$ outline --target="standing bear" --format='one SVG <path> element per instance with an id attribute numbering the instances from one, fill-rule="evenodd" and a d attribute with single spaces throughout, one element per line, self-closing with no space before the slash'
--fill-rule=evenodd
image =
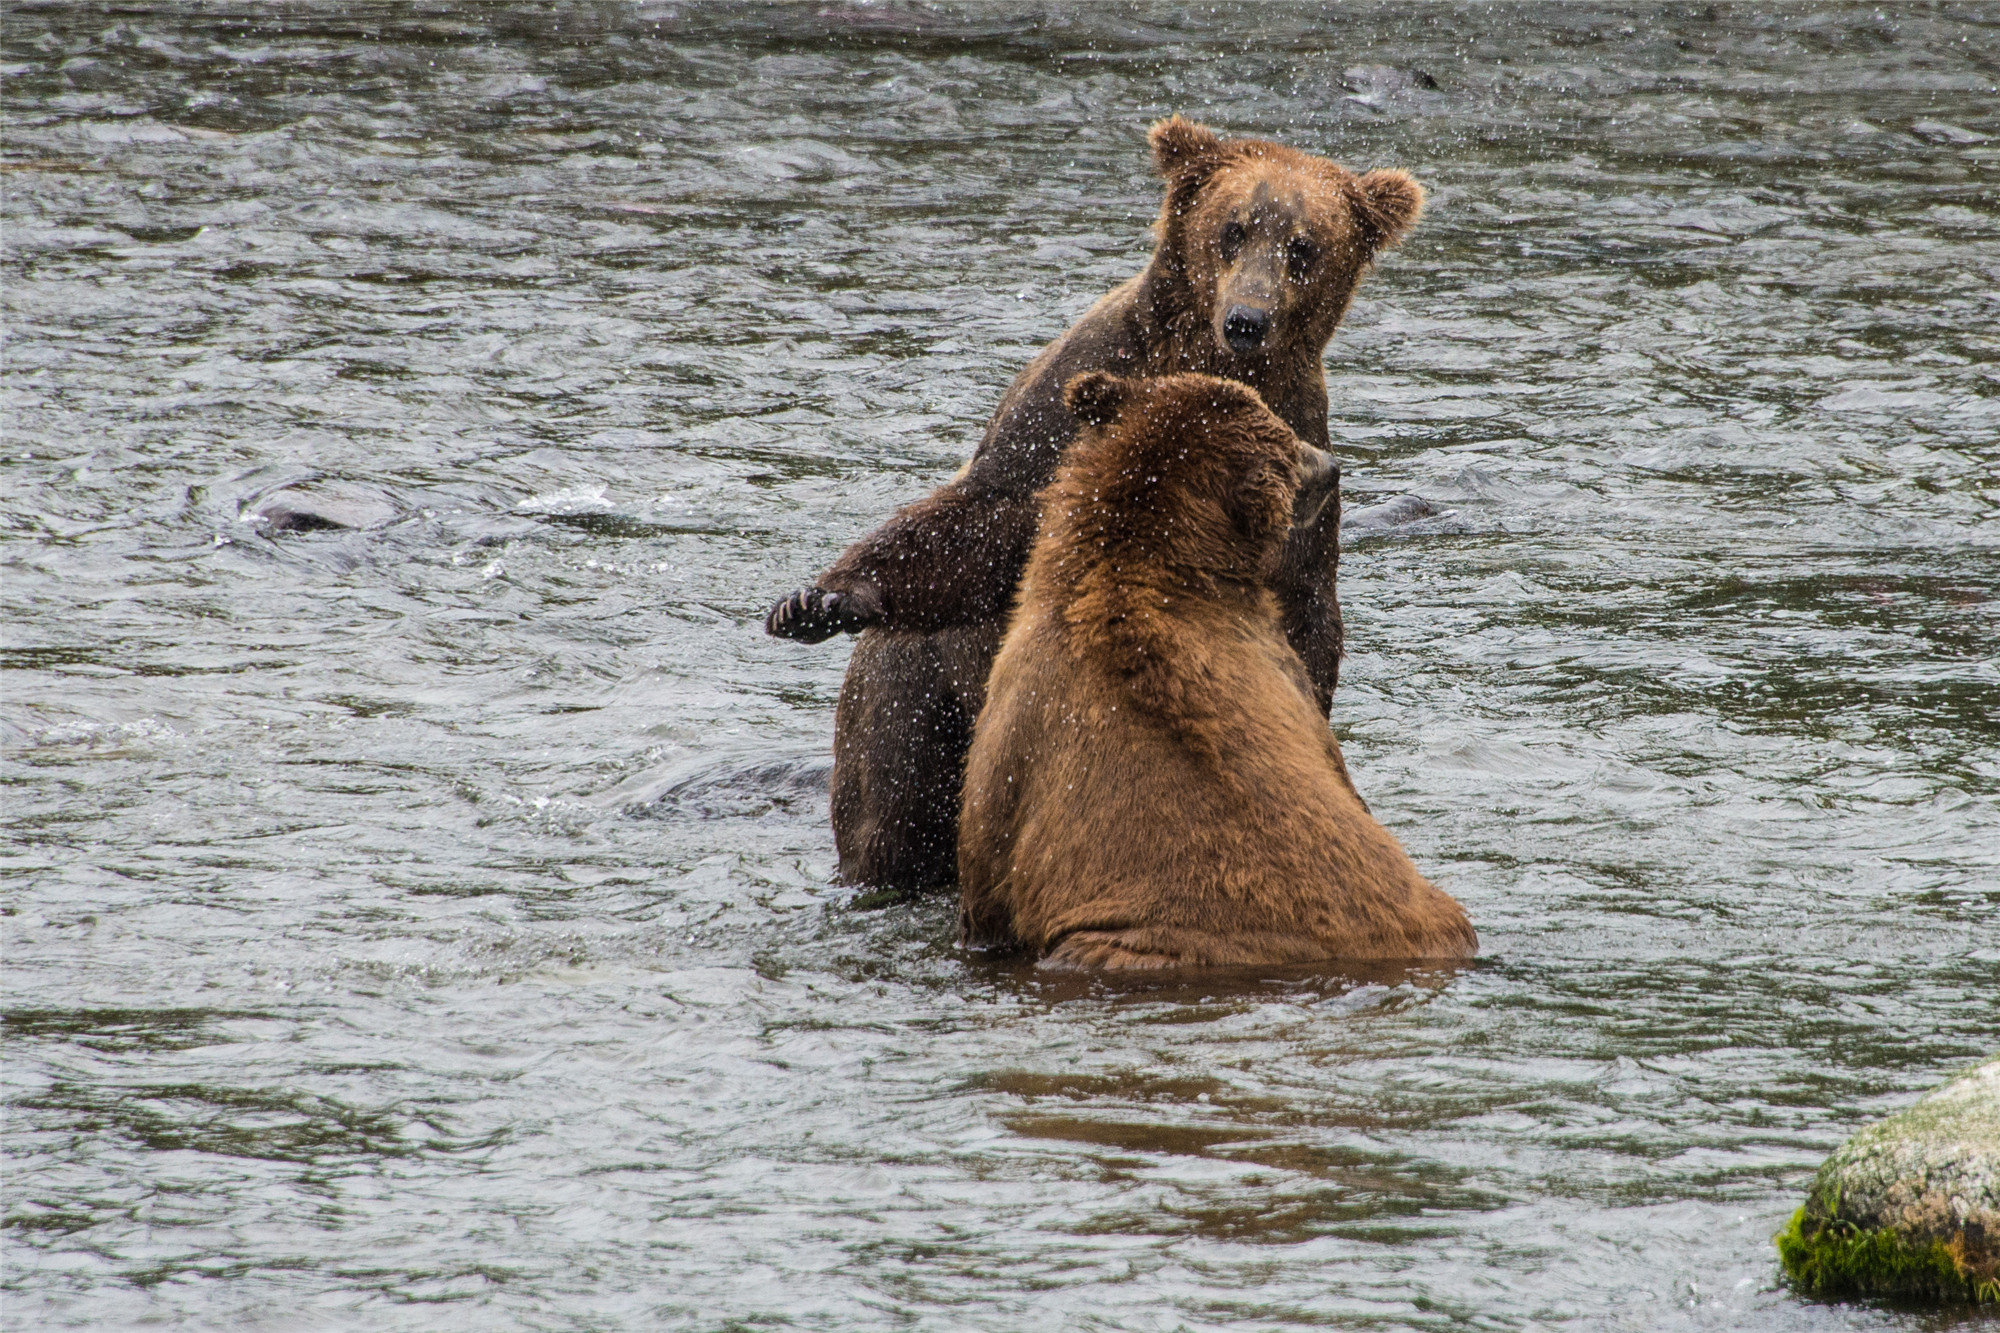
<path id="1" fill-rule="evenodd" d="M 978 947 L 1029 947 L 1049 966 L 1124 968 L 1470 957 L 1478 941 L 1459 904 L 1425 880 L 1356 794 L 1302 658 L 1288 642 L 1275 585 L 1293 523 L 1313 521 L 1300 483 L 1332 468 L 1242 384 L 1196 374 L 1133 382 L 1096 371 L 1071 381 L 1067 402 L 1085 427 L 1044 494 L 1040 528 L 967 756 L 958 852 L 962 942 Z"/>
<path id="2" fill-rule="evenodd" d="M 910 890 L 946 884 L 953 878 L 962 765 L 990 666 L 1037 529 L 1036 494 L 1052 477 L 1077 428 L 1062 401 L 1062 386 L 1079 373 L 1100 369 L 1137 377 L 1199 372 L 1247 383 L 1305 442 L 1329 444 L 1323 352 L 1372 259 L 1408 231 L 1423 207 L 1421 186 L 1400 170 L 1356 175 L 1330 161 L 1261 139 L 1224 139 L 1177 116 L 1152 126 L 1148 141 L 1166 186 L 1154 255 L 1144 272 L 1107 295 L 1018 375 L 1004 395 L 974 456 L 955 478 L 852 545 L 814 584 L 777 602 L 765 620 L 768 633 L 809 642 L 860 631 L 836 712 L 832 810 L 841 875 L 849 881 Z M 1304 661 L 1320 711 L 1329 708 L 1341 654 L 1342 627 L 1336 595 L 1338 499 L 1313 524 L 1296 526 L 1274 580 L 1290 642 Z"/>

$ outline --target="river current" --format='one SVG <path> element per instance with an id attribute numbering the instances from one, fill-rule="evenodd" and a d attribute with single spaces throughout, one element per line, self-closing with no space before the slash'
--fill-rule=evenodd
<path id="1" fill-rule="evenodd" d="M 2000 13 L 1994 5 L 1219 6 L 15 4 L 4 15 L 0 534 L 5 1153 L 0 1313 L 9 1328 L 616 1330 L 1935 1329 L 1954 1316 L 1802 1300 L 1781 1283 L 1771 1241 L 1834 1144 L 2000 1044 Z M 1333 718 L 1362 794 L 1480 929 L 1481 957 L 1463 968 L 1063 981 L 958 950 L 948 898 L 882 906 L 836 882 L 824 782 L 846 639 L 812 648 L 764 636 L 762 610 L 964 459 L 1011 375 L 1150 251 L 1146 125 L 1170 111 L 1424 180 L 1431 210 L 1369 280 L 1326 358 L 1349 507 L 1414 492 L 1436 517 L 1350 533 L 1341 569 L 1350 644 Z"/>

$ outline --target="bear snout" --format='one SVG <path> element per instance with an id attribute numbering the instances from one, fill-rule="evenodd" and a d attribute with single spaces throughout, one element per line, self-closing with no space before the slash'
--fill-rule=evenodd
<path id="1" fill-rule="evenodd" d="M 1234 304 L 1227 310 L 1223 325 L 1224 337 L 1234 352 L 1246 354 L 1255 350 L 1262 344 L 1271 322 L 1271 313 L 1267 310 L 1243 304 Z"/>
<path id="2" fill-rule="evenodd" d="M 1339 494 L 1340 468 L 1330 453 L 1300 442 L 1301 469 L 1300 482 L 1294 497 L 1293 525 L 1300 528 L 1311 528 L 1317 525 L 1328 503 Z"/>

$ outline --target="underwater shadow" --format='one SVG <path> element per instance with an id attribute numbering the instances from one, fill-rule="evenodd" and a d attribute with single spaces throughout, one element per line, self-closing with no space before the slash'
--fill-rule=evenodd
<path id="1" fill-rule="evenodd" d="M 1172 1004 L 1195 1006 L 1248 1001 L 1327 1001 L 1367 988 L 1442 993 L 1458 976 L 1479 969 L 1480 960 L 1326 960 L 1301 964 L 1208 966 L 1124 971 L 1049 970 L 1027 955 L 970 954 L 966 970 L 975 981 L 1052 1005 L 1092 1000 L 1117 1004 Z"/>

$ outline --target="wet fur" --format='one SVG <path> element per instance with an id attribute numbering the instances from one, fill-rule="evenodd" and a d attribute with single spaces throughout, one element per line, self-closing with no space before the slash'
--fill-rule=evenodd
<path id="1" fill-rule="evenodd" d="M 1272 580 L 1281 561 L 1300 471 L 1294 434 L 1242 385 L 1195 375 L 1140 382 L 1083 376 L 1075 393 L 1085 415 L 1105 415 L 1092 396 L 1121 395 L 1120 410 L 1079 439 L 1051 485 L 1015 616 L 989 677 L 966 766 L 958 848 L 962 940 L 978 947 L 1026 947 L 1055 967 L 1125 968 L 1471 956 L 1478 942 L 1459 904 L 1427 882 L 1354 792 L 1337 745 L 1318 708 L 1305 665 L 1287 641 Z"/>
<path id="2" fill-rule="evenodd" d="M 773 606 L 769 632 L 810 641 L 864 628 L 837 708 L 833 808 L 841 875 L 850 881 L 913 889 L 948 883 L 953 871 L 947 827 L 956 819 L 965 736 L 982 703 L 983 669 L 944 671 L 938 664 L 958 651 L 925 641 L 946 634 L 963 644 L 995 644 L 1035 538 L 1037 499 L 1075 435 L 1077 423 L 1062 402 L 1063 385 L 1086 370 L 1153 376 L 1196 371 L 1249 383 L 1303 440 L 1326 447 L 1328 407 L 1321 356 L 1369 263 L 1414 224 L 1424 199 L 1420 187 L 1401 171 L 1354 174 L 1325 159 L 1262 140 L 1226 140 L 1176 116 L 1153 127 L 1150 138 L 1156 167 L 1166 183 L 1154 257 L 1145 271 L 1106 296 L 1018 375 L 1003 397 L 972 460 L 959 476 L 856 542 L 815 583 Z M 1274 581 L 1288 638 L 1304 664 L 1322 714 L 1337 683 L 1343 631 L 1336 589 L 1339 506 L 1336 498 L 1313 524 L 1294 531 Z M 1245 284 L 1270 288 L 1274 309 L 1270 336 L 1254 355 L 1239 355 L 1219 336 L 1219 304 Z M 1320 258 L 1306 281 L 1268 282 L 1284 228 L 1311 237 Z M 1259 224 L 1258 241 L 1225 263 L 1219 233 L 1238 214 Z"/>

